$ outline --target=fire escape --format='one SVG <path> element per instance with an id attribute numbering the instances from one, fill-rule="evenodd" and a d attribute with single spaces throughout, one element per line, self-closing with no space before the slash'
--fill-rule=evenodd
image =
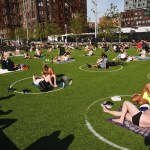
<path id="1" fill-rule="evenodd" d="M 19 6 L 18 1 L 16 0 L 17 1 L 11 0 L 0 0 L 0 31 L 1 29 L 0 33 L 4 35 L 6 39 L 8 33 L 11 31 L 14 31 L 18 26 L 19 28 L 19 21 L 18 17 L 19 9 L 18 10 Z"/>

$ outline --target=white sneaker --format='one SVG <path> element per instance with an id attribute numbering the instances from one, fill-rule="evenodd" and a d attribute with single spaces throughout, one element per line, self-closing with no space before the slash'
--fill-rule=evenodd
<path id="1" fill-rule="evenodd" d="M 110 100 L 115 101 L 121 101 L 121 97 L 119 96 L 114 96 L 110 98 L 112 99 Z"/>

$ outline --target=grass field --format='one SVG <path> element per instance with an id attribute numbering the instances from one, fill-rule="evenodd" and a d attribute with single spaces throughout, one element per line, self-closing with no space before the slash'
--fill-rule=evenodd
<path id="1" fill-rule="evenodd" d="M 39 89 L 31 85 L 32 81 L 32 75 L 41 75 L 42 67 L 47 57 L 50 59 L 59 54 L 57 49 L 51 53 L 43 52 L 46 58 L 36 59 L 32 59 L 26 60 L 22 57 L 12 57 L 11 59 L 17 64 L 24 64 L 29 65 L 30 70 L 0 75 L 0 116 L 1 114 L 0 122 L 1 128 L 0 135 L 0 139 L 2 146 L 0 146 L 0 150 L 8 150 L 17 149 L 22 150 L 26 149 L 39 150 L 60 150 L 64 149 L 75 150 L 92 150 L 123 149 L 142 150 L 149 149 L 150 147 L 145 145 L 143 137 L 128 130 L 108 122 L 107 119 L 113 116 L 103 113 L 100 104 L 107 100 L 110 100 L 110 96 L 118 95 L 122 96 L 122 102 L 115 102 L 112 110 L 115 110 L 122 105 L 123 101 L 127 100 L 131 101 L 130 96 L 131 94 L 141 92 L 144 84 L 149 82 L 150 66 L 150 61 L 140 61 L 128 62 L 127 65 L 122 66 L 117 66 L 107 69 L 109 70 L 93 69 L 86 68 L 86 63 L 95 63 L 103 50 L 99 49 L 95 51 L 95 55 L 91 57 L 83 56 L 83 50 L 72 50 L 72 56 L 76 60 L 71 63 L 62 64 L 46 63 L 51 67 L 52 67 L 57 75 L 61 75 L 62 74 L 71 78 L 72 80 L 72 84 L 61 90 L 44 94 L 22 94 L 14 92 L 7 92 L 8 87 L 13 84 L 13 88 L 20 92 L 25 88 L 30 89 L 32 93 L 40 93 Z M 92 125 L 92 129 L 97 132 L 95 134 L 100 136 L 101 140 L 90 131 L 86 125 L 87 121 Z M 109 52 L 107 54 L 110 61 L 117 55 L 117 53 Z M 137 55 L 135 49 L 129 49 L 128 52 L 131 55 Z M 110 144 L 106 143 L 106 140 L 110 141 Z M 30 55 L 34 55 L 33 51 Z"/>

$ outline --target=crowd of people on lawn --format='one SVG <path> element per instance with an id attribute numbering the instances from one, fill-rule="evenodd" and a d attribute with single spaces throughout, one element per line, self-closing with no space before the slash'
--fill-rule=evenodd
<path id="1" fill-rule="evenodd" d="M 134 124 L 143 127 L 150 127 L 150 109 L 148 109 L 142 112 L 132 103 L 136 103 L 135 102 L 139 104 L 139 105 L 148 104 L 150 103 L 150 83 L 147 83 L 144 88 L 140 94 L 132 94 L 131 98 L 133 102 L 125 101 L 122 106 L 122 110 L 120 111 L 114 111 L 107 108 L 103 105 L 102 104 L 103 110 L 104 112 L 119 117 L 119 118 L 112 120 L 115 122 L 122 124 L 125 118 L 130 121 Z M 138 56 L 132 56 L 128 55 L 127 49 L 130 47 L 127 43 L 120 44 L 118 45 L 114 45 L 113 50 L 114 52 L 119 53 L 113 60 L 114 61 L 120 60 L 128 62 L 130 61 L 145 60 L 150 60 L 150 57 L 145 56 L 150 53 L 150 51 L 147 40 L 139 40 L 137 44 L 137 50 Z M 57 82 L 57 77 L 52 68 L 45 64 L 41 73 L 40 77 L 33 75 L 33 82 L 35 85 L 39 85 L 40 83 L 44 81 L 48 84 L 52 86 L 53 88 L 57 88 L 58 87 Z M 86 65 L 90 68 L 97 68 L 106 69 L 110 67 L 111 66 L 110 62 L 106 53 L 110 51 L 107 43 L 103 42 L 100 46 L 100 48 L 104 48 L 104 52 L 100 53 L 100 59 L 99 57 L 95 64 L 88 64 Z M 7 69 L 10 71 L 15 70 L 21 67 L 21 66 L 16 65 L 10 60 L 11 53 L 10 51 L 6 52 L 5 51 L 1 53 L 1 59 L 2 69 Z M 30 50 L 24 50 L 24 57 L 25 59 L 34 58 L 38 59 L 41 58 L 42 54 L 42 46 L 40 45 L 36 45 L 36 47 L 33 43 L 30 48 Z M 71 53 L 70 53 L 69 49 L 74 49 L 74 45 L 70 44 L 63 46 L 64 53 L 52 58 L 51 62 L 53 63 L 58 62 L 64 62 L 69 60 L 70 58 Z M 94 54 L 94 47 L 92 43 L 88 43 L 84 48 L 84 56 L 93 56 Z M 55 47 L 51 46 L 47 48 L 47 53 L 51 53 Z M 17 47 L 15 51 L 13 54 L 14 56 L 19 55 L 20 55 L 20 51 Z M 34 49 L 35 47 L 35 55 L 31 57 L 29 54 L 29 51 L 33 51 Z M 43 47 L 45 46 L 44 44 Z"/>

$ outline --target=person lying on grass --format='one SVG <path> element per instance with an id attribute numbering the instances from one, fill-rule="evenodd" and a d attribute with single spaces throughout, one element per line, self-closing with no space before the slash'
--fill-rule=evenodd
<path id="1" fill-rule="evenodd" d="M 39 85 L 40 82 L 45 80 L 48 84 L 52 85 L 52 87 L 55 87 L 52 82 L 51 79 L 50 75 L 44 76 L 43 75 L 40 77 L 35 77 L 33 74 L 33 82 L 35 85 Z"/>
<path id="2" fill-rule="evenodd" d="M 52 82 L 50 83 L 55 87 L 57 87 L 56 80 L 56 75 L 54 73 L 53 69 L 49 67 L 45 64 L 43 67 L 42 76 L 43 77 L 47 78 L 45 77 L 49 76 L 49 78 L 50 78 Z"/>
<path id="3" fill-rule="evenodd" d="M 56 57 L 52 59 L 52 62 L 56 63 L 57 62 L 64 62 L 69 60 L 70 58 L 70 52 L 66 52 L 65 54 L 60 56 L 56 56 Z"/>
<path id="4" fill-rule="evenodd" d="M 136 102 L 141 105 L 145 104 L 149 104 L 150 102 L 150 83 L 149 83 L 145 84 L 145 85 L 141 93 L 142 94 L 133 94 L 131 97 L 132 101 L 135 102 Z"/>
<path id="5" fill-rule="evenodd" d="M 100 58 L 97 60 L 96 64 L 90 64 L 92 65 L 88 64 L 87 64 L 89 68 L 98 68 L 107 69 L 109 67 L 108 64 L 108 59 L 106 54 L 104 53 L 102 53 Z"/>
<path id="6" fill-rule="evenodd" d="M 119 119 L 113 119 L 114 122 L 118 123 L 123 124 L 124 120 L 125 119 L 126 119 L 131 122 L 135 125 L 142 127 L 150 127 L 150 109 L 147 109 L 147 110 L 143 112 L 138 109 L 135 105 L 128 101 L 126 101 L 123 103 L 122 110 L 123 111 L 113 111 L 108 109 L 103 105 L 102 104 L 103 110 L 103 112 L 119 117 Z"/>

